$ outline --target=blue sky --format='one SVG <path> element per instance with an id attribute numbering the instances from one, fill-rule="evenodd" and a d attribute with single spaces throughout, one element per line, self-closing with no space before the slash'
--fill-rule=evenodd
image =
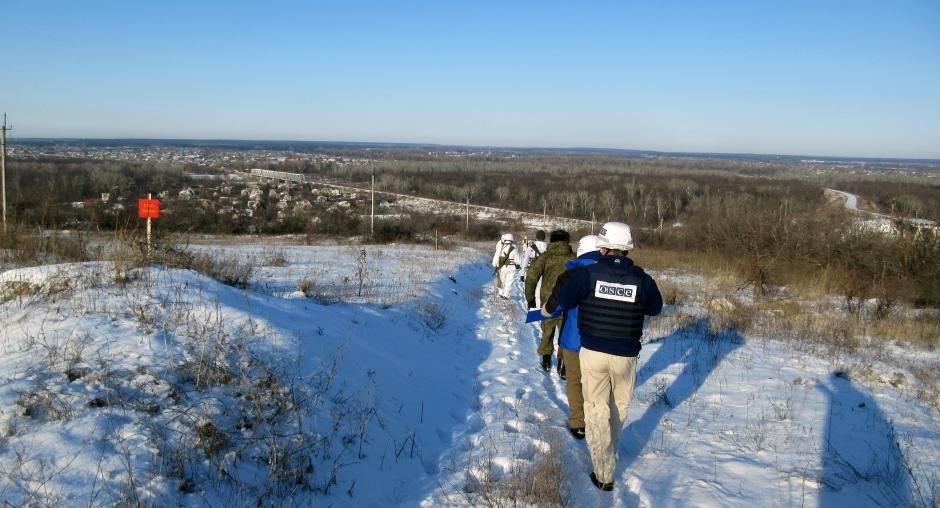
<path id="1" fill-rule="evenodd" d="M 689 151 L 940 158 L 940 0 L 698 1 L 536 2 L 178 1 L 0 0 L 0 30 L 5 46 L 0 81 L 0 110 L 8 113 L 17 137 L 123 137 L 320 140 L 561 147 L 580 146 Z"/>

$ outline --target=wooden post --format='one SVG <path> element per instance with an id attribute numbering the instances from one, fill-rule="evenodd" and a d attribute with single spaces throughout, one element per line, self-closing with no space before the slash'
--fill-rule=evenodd
<path id="1" fill-rule="evenodd" d="M 7 130 L 12 130 L 12 127 L 7 127 L 6 116 L 4 112 L 3 117 L 2 126 L 0 126 L 0 180 L 2 187 L 2 220 L 4 233 L 7 229 L 7 216 L 5 168 L 6 142 L 6 134 Z"/>
<path id="2" fill-rule="evenodd" d="M 373 165 L 372 171 L 371 184 L 371 210 L 370 229 L 370 233 L 374 235 L 375 211 L 375 170 Z"/>
<path id="3" fill-rule="evenodd" d="M 591 231 L 592 236 L 593 235 L 595 231 L 595 222 L 596 220 L 595 213 L 592 209 Z"/>
<path id="4" fill-rule="evenodd" d="M 146 225 L 147 245 L 147 250 L 148 262 L 152 262 L 152 219 L 148 216 Z M 148 199 L 152 199 L 152 193 L 148 193 Z"/>
<path id="5" fill-rule="evenodd" d="M 466 205 L 466 222 L 465 231 L 469 232 L 470 210 L 470 198 L 468 195 Z"/>
<path id="6" fill-rule="evenodd" d="M 439 246 L 439 242 L 438 231 L 439 230 L 435 229 L 435 250 L 438 250 Z"/>

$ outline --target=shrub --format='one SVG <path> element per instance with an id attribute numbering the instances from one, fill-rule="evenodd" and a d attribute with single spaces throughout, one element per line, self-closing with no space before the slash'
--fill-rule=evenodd
<path id="1" fill-rule="evenodd" d="M 489 221 L 471 221 L 470 228 L 466 231 L 465 236 L 468 240 L 475 241 L 497 240 L 502 232 L 502 227 L 497 223 Z"/>
<path id="2" fill-rule="evenodd" d="M 344 211 L 340 209 L 323 211 L 313 219 L 307 227 L 306 232 L 309 238 L 318 235 L 340 235 L 349 236 L 357 232 L 360 223 L 360 219 L 358 215 Z"/>
<path id="3" fill-rule="evenodd" d="M 211 421 L 206 421 L 196 425 L 196 435 L 200 446 L 206 455 L 211 457 L 230 447 L 228 436 Z"/>
<path id="4" fill-rule="evenodd" d="M 0 262 L 7 262 L 19 265 L 27 265 L 50 264 L 66 262 L 84 261 L 88 259 L 88 241 L 87 234 L 81 232 L 59 231 L 44 231 L 40 230 L 34 233 L 27 230 L 24 224 L 17 223 L 8 224 L 6 232 L 0 231 Z"/>
<path id="5" fill-rule="evenodd" d="M 397 219 L 393 220 L 376 220 L 375 227 L 372 236 L 372 240 L 377 243 L 407 242 L 411 242 L 415 240 L 416 236 L 415 224 L 402 219 Z"/>
<path id="6" fill-rule="evenodd" d="M 168 267 L 188 269 L 202 273 L 225 284 L 244 289 L 250 288 L 255 268 L 255 260 L 237 256 L 221 256 L 213 254 L 194 252 L 183 246 L 166 246 L 155 252 L 154 260 Z"/>

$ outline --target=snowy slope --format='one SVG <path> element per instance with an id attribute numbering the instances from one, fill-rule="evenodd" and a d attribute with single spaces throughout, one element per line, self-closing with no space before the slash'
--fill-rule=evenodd
<path id="1" fill-rule="evenodd" d="M 881 383 L 869 388 L 852 377 L 860 361 L 877 370 L 880 364 L 866 357 L 827 359 L 796 352 L 773 339 L 709 329 L 710 316 L 693 302 L 651 321 L 641 357 L 636 395 L 620 445 L 616 487 L 612 493 L 598 492 L 587 479 L 591 468 L 585 444 L 574 440 L 565 431 L 567 404 L 562 381 L 537 369 L 537 325 L 523 323 L 523 303 L 496 299 L 487 253 L 403 247 L 301 247 L 228 246 L 212 255 L 275 261 L 254 271 L 252 290 L 233 288 L 189 270 L 149 267 L 126 273 L 105 262 L 10 270 L 1 274 L 0 389 L 0 498 L 15 505 L 105 506 L 114 504 L 177 505 L 420 506 L 538 504 L 513 482 L 557 457 L 559 471 L 546 468 L 559 486 L 559 501 L 576 506 L 928 506 L 936 500 L 940 459 L 940 417 L 901 387 Z M 302 279 L 315 284 L 317 291 L 298 291 Z M 687 278 L 657 274 L 683 285 Z"/>

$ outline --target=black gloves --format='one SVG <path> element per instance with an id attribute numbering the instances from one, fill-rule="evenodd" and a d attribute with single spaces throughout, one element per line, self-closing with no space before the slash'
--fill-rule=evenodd
<path id="1" fill-rule="evenodd" d="M 531 300 L 527 300 L 527 304 L 528 308 L 532 309 L 537 307 L 535 299 L 529 299 Z"/>
<path id="2" fill-rule="evenodd" d="M 525 275 L 521 275 L 523 276 L 520 276 L 520 280 L 521 282 L 525 282 Z"/>

